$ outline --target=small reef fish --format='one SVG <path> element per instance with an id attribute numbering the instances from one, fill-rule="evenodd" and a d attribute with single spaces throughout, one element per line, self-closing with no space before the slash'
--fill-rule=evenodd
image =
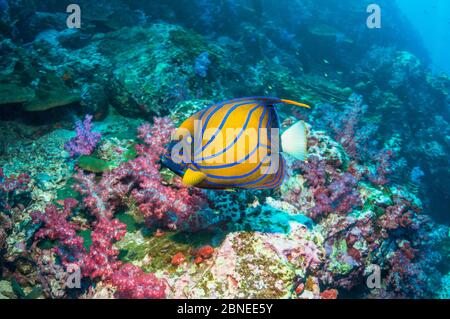
<path id="1" fill-rule="evenodd" d="M 310 108 L 308 105 L 289 100 L 266 97 L 246 97 L 217 103 L 196 113 L 184 121 L 177 130 L 169 146 L 170 154 L 163 157 L 162 164 L 183 178 L 184 185 L 210 189 L 232 189 L 236 188 L 253 189 L 272 189 L 280 186 L 285 176 L 285 162 L 282 153 L 287 153 L 300 160 L 305 160 L 307 151 L 307 130 L 303 121 L 299 121 L 281 134 L 278 114 L 275 108 L 276 104 L 287 104 L 301 107 Z"/>

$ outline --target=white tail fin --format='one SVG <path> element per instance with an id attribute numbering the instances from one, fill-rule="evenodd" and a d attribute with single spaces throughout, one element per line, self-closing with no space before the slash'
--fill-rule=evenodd
<path id="1" fill-rule="evenodd" d="M 303 121 L 299 121 L 284 132 L 281 137 L 282 147 L 283 152 L 285 152 L 291 155 L 297 159 L 302 161 L 306 160 L 307 152 L 307 131 L 305 123 Z"/>

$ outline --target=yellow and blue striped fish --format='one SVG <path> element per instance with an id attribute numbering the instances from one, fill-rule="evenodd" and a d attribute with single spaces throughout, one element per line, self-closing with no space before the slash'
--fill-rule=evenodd
<path id="1" fill-rule="evenodd" d="M 280 186 L 285 176 L 285 160 L 280 152 L 286 152 L 301 160 L 306 158 L 306 128 L 303 122 L 298 122 L 281 135 L 279 118 L 274 105 L 279 104 L 289 104 L 309 108 L 308 105 L 288 100 L 265 97 L 249 97 L 226 101 L 213 105 L 198 112 L 183 122 L 177 131 L 170 146 L 171 156 L 163 159 L 163 164 L 181 176 L 185 185 L 202 188 L 223 189 L 237 188 L 256 189 L 270 189 Z"/>

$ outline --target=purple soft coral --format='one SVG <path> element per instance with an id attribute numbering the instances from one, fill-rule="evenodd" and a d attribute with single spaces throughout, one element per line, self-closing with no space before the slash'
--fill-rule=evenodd
<path id="1" fill-rule="evenodd" d="M 319 158 L 315 156 L 311 156 L 307 162 L 298 164 L 300 167 L 311 191 L 314 199 L 315 205 L 309 212 L 310 216 L 315 219 L 325 216 L 333 212 L 343 215 L 350 213 L 353 209 L 362 205 L 362 201 L 357 190 L 358 184 L 358 179 L 349 172 L 341 172 L 325 160 Z M 298 194 L 290 192 L 285 195 L 285 200 L 296 205 Z"/>
<path id="2" fill-rule="evenodd" d="M 86 115 L 84 121 L 78 120 L 76 122 L 76 133 L 77 135 L 64 145 L 65 150 L 69 152 L 71 157 L 83 155 L 91 155 L 101 138 L 101 134 L 96 132 L 92 132 L 92 115 Z"/>

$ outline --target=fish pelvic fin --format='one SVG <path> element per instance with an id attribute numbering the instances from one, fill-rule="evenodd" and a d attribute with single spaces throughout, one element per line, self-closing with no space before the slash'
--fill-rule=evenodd
<path id="1" fill-rule="evenodd" d="M 305 161 L 307 156 L 307 129 L 305 124 L 302 120 L 293 125 L 284 132 L 281 137 L 282 148 L 283 152 L 287 153 L 292 156 L 301 161 Z"/>
<path id="2" fill-rule="evenodd" d="M 187 169 L 185 173 L 184 174 L 182 182 L 184 186 L 195 186 L 202 182 L 206 179 L 206 175 L 203 173 L 199 171 L 195 171 L 191 169 Z"/>

